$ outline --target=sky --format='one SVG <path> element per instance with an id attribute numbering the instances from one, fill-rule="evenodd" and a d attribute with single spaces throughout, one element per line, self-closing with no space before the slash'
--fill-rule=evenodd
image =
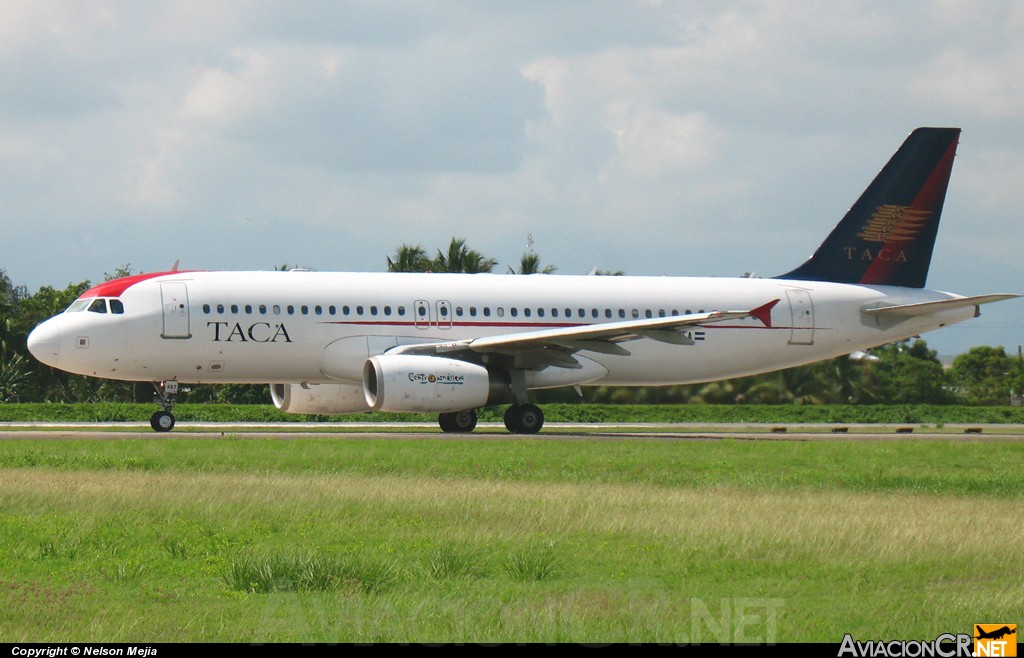
<path id="1" fill-rule="evenodd" d="M 457 236 L 508 270 L 530 247 L 561 274 L 585 274 L 596 268 L 642 275 L 772 276 L 789 271 L 810 255 L 911 131 L 921 125 L 963 128 L 927 287 L 965 294 L 1024 291 L 1020 231 L 1024 193 L 1024 3 L 1010 1 L 800 2 L 657 1 L 463 2 L 456 1 L 144 2 L 0 0 L 0 269 L 29 289 L 93 280 L 128 263 L 136 271 L 163 271 L 179 260 L 183 269 L 266 270 L 285 264 L 327 271 L 381 271 L 400 244 L 420 244 L 431 254 Z M 981 318 L 925 336 L 941 354 L 959 354 L 974 345 L 1003 345 L 1014 352 L 1024 340 L 1024 299 L 985 306 Z"/>

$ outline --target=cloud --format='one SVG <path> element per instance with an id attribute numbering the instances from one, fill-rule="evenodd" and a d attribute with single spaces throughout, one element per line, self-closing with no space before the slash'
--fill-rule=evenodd
<path id="1" fill-rule="evenodd" d="M 474 58 L 453 54 L 428 43 L 414 50 L 364 50 L 347 47 L 310 47 L 292 44 L 258 49 L 238 49 L 232 55 L 232 66 L 203 70 L 189 90 L 183 104 L 184 119 L 239 140 L 261 151 L 261 156 L 358 171 L 381 170 L 394 172 L 464 170 L 506 170 L 517 166 L 525 144 L 524 121 L 537 107 L 530 102 L 530 89 L 514 70 L 495 70 L 479 64 Z"/>

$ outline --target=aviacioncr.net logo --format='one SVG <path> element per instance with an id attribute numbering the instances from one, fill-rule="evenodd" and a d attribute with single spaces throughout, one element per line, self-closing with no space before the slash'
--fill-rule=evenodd
<path id="1" fill-rule="evenodd" d="M 1017 656 L 1017 624 L 974 624 L 974 631 L 975 646 L 973 656 L 977 658 L 988 658 L 992 657 L 1005 658 L 1011 658 Z"/>
<path id="2" fill-rule="evenodd" d="M 970 634 L 957 634 L 945 633 L 930 641 L 906 640 L 894 640 L 882 641 L 878 640 L 860 641 L 854 640 L 849 633 L 844 636 L 838 655 L 839 658 L 846 656 L 854 658 L 930 658 L 934 657 L 947 658 L 969 658 L 973 656 L 971 648 L 972 638 Z"/>

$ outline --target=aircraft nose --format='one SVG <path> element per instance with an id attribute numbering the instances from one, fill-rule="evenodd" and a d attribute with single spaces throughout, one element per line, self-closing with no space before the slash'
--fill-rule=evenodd
<path id="1" fill-rule="evenodd" d="M 56 368 L 60 357 L 61 332 L 58 324 L 50 320 L 44 322 L 31 331 L 27 340 L 27 345 L 30 352 L 36 359 L 45 364 Z"/>

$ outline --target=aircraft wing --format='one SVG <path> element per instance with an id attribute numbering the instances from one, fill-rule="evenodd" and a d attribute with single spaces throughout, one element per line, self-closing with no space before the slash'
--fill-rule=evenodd
<path id="1" fill-rule="evenodd" d="M 1016 294 L 991 294 L 979 296 L 958 298 L 902 305 L 873 307 L 862 309 L 863 313 L 870 315 L 883 315 L 908 316 L 926 315 L 942 311 L 996 302 L 1021 296 Z"/>
<path id="2" fill-rule="evenodd" d="M 582 350 L 626 356 L 631 353 L 619 343 L 640 338 L 646 338 L 672 344 L 686 345 L 694 342 L 680 331 L 687 328 L 746 317 L 754 317 L 771 327 L 771 310 L 780 300 L 776 299 L 755 309 L 735 311 L 716 311 L 676 316 L 640 319 L 529 331 L 454 341 L 403 345 L 388 351 L 389 354 L 451 355 L 460 352 L 483 354 L 499 353 L 514 356 L 518 353 L 543 350 L 547 357 L 533 359 L 534 367 L 553 365 L 572 367 L 575 361 L 570 354 Z"/>

